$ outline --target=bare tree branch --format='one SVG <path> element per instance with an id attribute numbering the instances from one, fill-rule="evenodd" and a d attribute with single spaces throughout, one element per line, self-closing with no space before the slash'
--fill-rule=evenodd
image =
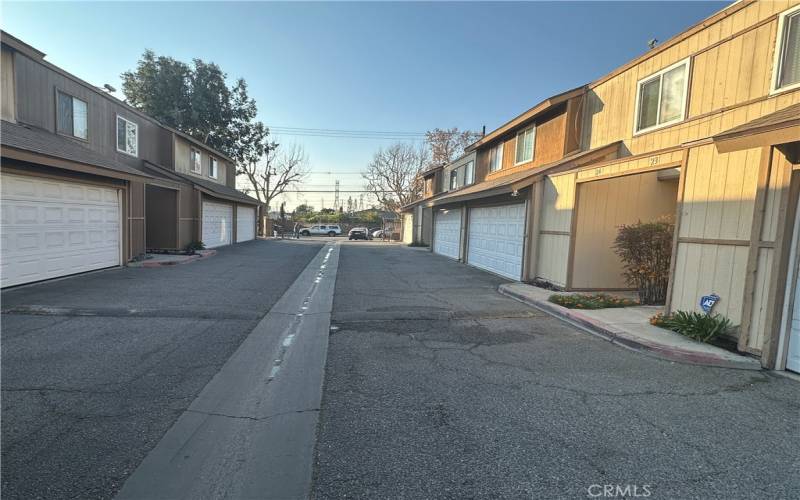
<path id="1" fill-rule="evenodd" d="M 366 180 L 365 189 L 371 191 L 385 210 L 399 212 L 400 208 L 418 198 L 421 194 L 421 185 L 418 181 L 417 176 L 424 168 L 428 161 L 428 150 L 424 145 L 417 147 L 408 143 L 397 143 L 387 148 L 378 150 L 362 176 Z"/>
<path id="2" fill-rule="evenodd" d="M 247 186 L 243 188 L 244 192 L 255 194 L 256 198 L 267 205 L 269 210 L 274 199 L 299 184 L 309 174 L 309 163 L 303 147 L 299 145 L 284 147 L 274 142 L 269 144 L 263 157 L 258 161 L 251 158 L 248 162 L 241 165 L 238 173 L 245 176 Z"/>

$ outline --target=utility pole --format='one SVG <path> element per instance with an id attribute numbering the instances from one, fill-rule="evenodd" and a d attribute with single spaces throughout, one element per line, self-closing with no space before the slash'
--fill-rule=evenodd
<path id="1" fill-rule="evenodd" d="M 337 180 L 335 180 L 335 190 L 334 207 L 333 205 L 334 210 L 338 210 L 338 209 L 340 205 L 340 182 L 337 178 Z"/>

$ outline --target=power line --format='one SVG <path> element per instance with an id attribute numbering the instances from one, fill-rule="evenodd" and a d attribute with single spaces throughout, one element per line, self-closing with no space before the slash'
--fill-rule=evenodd
<path id="1" fill-rule="evenodd" d="M 394 191 L 390 190 L 345 190 L 343 189 L 338 192 L 343 193 L 394 193 Z M 329 190 L 298 190 L 286 191 L 281 194 L 307 193 L 335 193 L 337 192 L 333 189 Z"/>
<path id="2" fill-rule="evenodd" d="M 356 139 L 397 140 L 415 140 L 424 139 L 428 136 L 426 132 L 381 131 L 373 130 L 354 130 L 322 128 L 291 127 L 283 126 L 268 126 L 269 130 L 276 135 L 283 135 L 313 137 L 347 138 Z M 440 133 L 452 135 L 457 135 L 463 132 L 454 132 L 440 131 Z"/>
<path id="3" fill-rule="evenodd" d="M 267 126 L 271 130 L 280 130 L 293 132 L 310 133 L 329 133 L 346 134 L 369 135 L 381 135 L 400 136 L 404 135 L 417 136 L 425 136 L 427 132 L 413 132 L 391 131 L 361 130 L 336 129 L 322 128 L 286 127 L 288 126 Z"/>

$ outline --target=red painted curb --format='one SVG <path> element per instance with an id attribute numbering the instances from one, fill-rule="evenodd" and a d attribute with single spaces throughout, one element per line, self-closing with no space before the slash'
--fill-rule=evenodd
<path id="1" fill-rule="evenodd" d="M 575 311 L 547 301 L 532 299 L 508 289 L 501 284 L 498 288 L 498 292 L 543 311 L 558 318 L 581 327 L 595 335 L 604 338 L 612 343 L 638 352 L 669 361 L 697 365 L 750 370 L 762 370 L 758 364 L 735 361 L 673 347 L 661 344 L 655 344 L 636 338 L 625 332 Z"/>

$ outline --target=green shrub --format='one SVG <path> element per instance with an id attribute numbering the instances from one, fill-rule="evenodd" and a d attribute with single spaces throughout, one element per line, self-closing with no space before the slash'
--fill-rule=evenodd
<path id="1" fill-rule="evenodd" d="M 637 288 L 640 303 L 649 305 L 654 304 L 661 304 L 665 302 L 669 279 L 674 224 L 666 219 L 647 223 L 639 222 L 635 224 L 620 226 L 613 248 L 623 263 L 624 270 L 623 274 L 627 283 Z"/>
<path id="2" fill-rule="evenodd" d="M 656 326 L 671 330 L 688 337 L 703 342 L 708 342 L 716 338 L 729 332 L 732 328 L 732 324 L 728 318 L 719 314 L 711 315 L 695 312 L 677 311 L 670 315 L 659 314 L 651 318 L 650 323 Z"/>
<path id="3" fill-rule="evenodd" d="M 637 302 L 629 299 L 603 294 L 554 294 L 549 297 L 549 301 L 567 308 L 574 309 L 594 309 L 627 307 L 639 305 Z"/>
<path id="4" fill-rule="evenodd" d="M 185 251 L 189 253 L 193 253 L 199 250 L 201 250 L 205 249 L 205 244 L 201 241 L 194 241 L 186 245 L 185 250 Z"/>

